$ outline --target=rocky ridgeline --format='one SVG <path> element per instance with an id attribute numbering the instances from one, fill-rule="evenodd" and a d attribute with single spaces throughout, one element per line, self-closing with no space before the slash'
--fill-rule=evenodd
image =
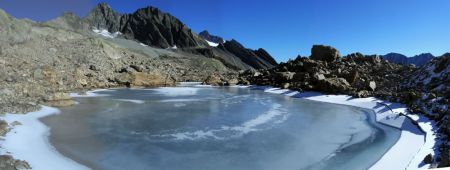
<path id="1" fill-rule="evenodd" d="M 351 54 L 342 58 L 337 50 L 328 46 L 315 45 L 312 49 L 312 53 L 311 57 L 299 57 L 286 63 L 282 63 L 275 68 L 267 70 L 247 71 L 241 74 L 244 83 L 248 83 L 262 85 L 270 85 L 283 88 L 287 88 L 299 91 L 317 91 L 335 94 L 335 93 L 348 94 L 357 97 L 365 97 L 372 96 L 389 97 L 391 93 L 395 92 L 398 87 L 394 85 L 402 81 L 404 76 L 414 70 L 414 68 L 395 64 L 386 61 L 375 55 L 371 56 L 366 56 L 359 53 Z"/>
<path id="2" fill-rule="evenodd" d="M 449 77 L 450 69 L 450 54 L 435 58 L 430 62 L 419 68 L 391 63 L 386 60 L 382 60 L 379 56 L 373 55 L 369 56 L 356 53 L 341 57 L 338 51 L 334 47 L 316 45 L 312 48 L 310 57 L 299 57 L 286 63 L 282 63 L 272 69 L 261 70 L 253 71 L 249 70 L 240 74 L 239 83 L 246 84 L 266 85 L 295 90 L 300 91 L 316 91 L 331 94 L 345 94 L 360 98 L 373 96 L 385 100 L 407 104 L 411 112 L 424 115 L 437 122 L 439 127 L 436 131 L 439 137 L 442 141 L 434 148 L 440 151 L 441 155 L 433 155 L 431 158 L 427 156 L 427 163 L 431 163 L 436 167 L 444 167 L 449 166 L 450 161 L 449 157 L 450 153 L 450 113 L 448 108 L 450 96 L 450 81 Z"/>

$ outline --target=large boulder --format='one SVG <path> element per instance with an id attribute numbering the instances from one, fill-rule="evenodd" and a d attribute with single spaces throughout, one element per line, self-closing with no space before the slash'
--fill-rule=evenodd
<path id="1" fill-rule="evenodd" d="M 75 105 L 76 103 L 75 101 L 71 99 L 70 95 L 68 93 L 60 92 L 56 92 L 47 96 L 46 96 L 44 100 L 46 105 L 52 106 L 55 107 L 65 107 Z"/>
<path id="2" fill-rule="evenodd" d="M 340 56 L 340 55 L 339 51 L 334 48 L 330 46 L 319 45 L 315 45 L 312 47 L 311 54 L 311 59 L 325 61 L 329 62 L 336 61 Z"/>
<path id="3" fill-rule="evenodd" d="M 172 79 L 168 78 L 167 77 L 160 74 L 154 73 L 146 73 L 138 72 L 135 72 L 131 73 L 131 84 L 132 86 L 145 87 L 154 87 L 161 86 L 174 85 L 175 83 Z"/>
<path id="4" fill-rule="evenodd" d="M 211 75 L 209 76 L 204 80 L 203 84 L 211 85 L 215 86 L 219 86 L 224 84 L 224 83 L 221 78 L 222 77 L 220 77 L 217 75 Z"/>
<path id="5" fill-rule="evenodd" d="M 319 81 L 316 85 L 316 90 L 323 92 L 330 93 L 343 93 L 347 91 L 351 88 L 349 83 L 343 78 L 329 78 Z"/>
<path id="6" fill-rule="evenodd" d="M 9 155 L 1 155 L 0 158 L 0 169 L 3 170 L 23 170 L 32 169 L 31 167 L 26 161 L 16 160 L 11 156 Z"/>
<path id="7" fill-rule="evenodd" d="M 375 91 L 376 87 L 376 85 L 375 81 L 369 81 L 368 83 L 367 81 L 367 86 L 368 90 L 373 91 Z"/>
<path id="8" fill-rule="evenodd" d="M 6 134 L 9 130 L 9 126 L 7 122 L 3 120 L 0 120 L 0 136 L 2 136 L 6 135 Z"/>
<path id="9" fill-rule="evenodd" d="M 276 72 L 275 74 L 275 78 L 277 82 L 284 82 L 292 80 L 295 74 L 296 73 L 290 72 Z"/>

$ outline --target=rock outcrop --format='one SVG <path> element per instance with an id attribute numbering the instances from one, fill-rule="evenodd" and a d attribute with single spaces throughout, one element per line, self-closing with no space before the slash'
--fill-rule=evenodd
<path id="1" fill-rule="evenodd" d="M 331 62 L 335 61 L 336 60 L 340 57 L 340 53 L 335 48 L 328 46 L 318 45 L 314 45 L 311 50 L 311 59 L 324 61 Z"/>
<path id="2" fill-rule="evenodd" d="M 227 41 L 223 44 L 220 44 L 218 48 L 219 48 L 226 51 L 231 53 L 236 56 L 245 63 L 251 66 L 256 69 L 266 69 L 271 68 L 277 65 L 277 63 L 270 54 L 268 54 L 265 50 L 261 49 L 255 50 L 248 49 L 235 40 L 230 40 L 232 41 Z"/>

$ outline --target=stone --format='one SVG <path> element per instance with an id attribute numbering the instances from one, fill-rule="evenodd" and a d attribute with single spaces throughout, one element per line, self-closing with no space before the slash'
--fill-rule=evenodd
<path id="1" fill-rule="evenodd" d="M 330 46 L 318 45 L 314 45 L 312 48 L 311 52 L 311 56 L 310 58 L 314 60 L 318 60 L 330 62 L 335 61 L 340 57 L 340 53 L 334 48 Z"/>
<path id="2" fill-rule="evenodd" d="M 157 73 L 146 73 L 138 72 L 134 72 L 130 74 L 131 78 L 131 82 L 130 82 L 132 86 L 147 87 L 154 87 L 161 86 L 174 85 L 175 83 L 172 79 L 166 76 L 161 75 Z"/>
<path id="3" fill-rule="evenodd" d="M 218 86 L 223 85 L 223 81 L 222 80 L 219 76 L 215 75 L 210 75 L 212 76 L 209 76 L 205 79 L 203 83 L 209 85 Z"/>
<path id="4" fill-rule="evenodd" d="M 369 97 L 370 93 L 368 92 L 370 91 L 364 90 L 357 92 L 356 97 L 360 98 L 364 98 Z"/>
<path id="5" fill-rule="evenodd" d="M 11 156 L 9 155 L 1 155 L 0 158 L 0 169 L 3 170 L 25 170 L 32 169 L 31 167 L 26 161 L 16 160 Z"/>
<path id="6" fill-rule="evenodd" d="M 17 121 L 15 121 L 11 123 L 11 126 L 18 126 L 23 124 Z"/>
<path id="7" fill-rule="evenodd" d="M 289 89 L 290 85 L 290 83 L 284 83 L 281 87 L 284 89 Z"/>
<path id="8" fill-rule="evenodd" d="M 9 132 L 9 127 L 7 122 L 3 120 L 0 120 L 0 136 L 2 136 L 7 135 L 5 134 Z"/>
<path id="9" fill-rule="evenodd" d="M 145 68 L 140 65 L 131 65 L 129 66 L 138 72 L 142 72 L 144 69 Z"/>
<path id="10" fill-rule="evenodd" d="M 371 91 L 375 91 L 376 87 L 376 85 L 375 81 L 369 81 L 367 85 L 368 89 Z"/>
<path id="11" fill-rule="evenodd" d="M 234 78 L 227 80 L 226 85 L 230 85 L 228 86 L 232 85 L 235 85 L 239 83 L 239 80 L 235 78 Z"/>
<path id="12" fill-rule="evenodd" d="M 320 81 L 325 79 L 325 76 L 323 74 L 315 73 L 313 76 L 313 77 L 315 80 L 316 81 Z"/>
<path id="13" fill-rule="evenodd" d="M 352 84 L 356 83 L 360 76 L 358 71 L 355 69 L 353 69 L 350 73 L 348 78 L 347 81 L 351 84 Z"/>
<path id="14" fill-rule="evenodd" d="M 319 91 L 329 93 L 343 93 L 350 89 L 350 84 L 343 78 L 328 78 L 320 81 L 316 84 L 316 89 Z"/>
<path id="15" fill-rule="evenodd" d="M 431 164 L 433 162 L 433 158 L 431 154 L 429 154 L 424 158 L 423 162 L 426 164 Z"/>
<path id="16" fill-rule="evenodd" d="M 292 80 L 295 74 L 296 73 L 290 72 L 276 72 L 275 75 L 275 79 L 280 82 L 283 82 Z"/>

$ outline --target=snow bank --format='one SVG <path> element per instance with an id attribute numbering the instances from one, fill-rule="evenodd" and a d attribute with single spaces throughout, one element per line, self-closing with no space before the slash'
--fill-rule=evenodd
<path id="1" fill-rule="evenodd" d="M 98 89 L 96 90 L 89 91 L 84 94 L 74 93 L 70 93 L 70 97 L 80 98 L 81 97 L 95 97 L 108 96 L 110 95 L 104 94 L 99 94 L 95 92 L 110 91 L 115 91 L 112 89 Z"/>
<path id="2" fill-rule="evenodd" d="M 212 47 L 216 47 L 220 44 L 212 42 L 211 42 L 207 40 L 205 40 L 208 44 L 208 45 Z"/>
<path id="3" fill-rule="evenodd" d="M 115 38 L 119 35 L 121 35 L 121 33 L 119 32 L 114 33 L 110 33 L 108 30 L 104 29 L 98 30 L 100 29 L 93 29 L 93 33 L 94 32 L 102 36 L 109 38 Z"/>
<path id="4" fill-rule="evenodd" d="M 433 149 L 436 137 L 433 131 L 434 123 L 424 117 L 417 115 L 407 114 L 407 117 L 398 115 L 401 113 L 405 114 L 408 113 L 407 108 L 405 105 L 383 101 L 372 97 L 368 98 L 353 98 L 347 95 L 326 95 L 316 92 L 309 92 L 301 93 L 285 89 L 266 87 L 251 87 L 251 88 L 263 90 L 269 93 L 280 94 L 293 97 L 323 102 L 347 105 L 359 107 L 373 110 L 375 113 L 377 122 L 400 129 L 402 130 L 400 138 L 394 146 L 376 163 L 370 169 L 374 170 L 397 169 L 428 169 L 429 165 L 422 164 L 423 158 L 430 153 L 434 153 Z M 413 121 L 417 122 L 420 128 L 412 123 Z M 423 133 L 420 129 L 424 131 Z"/>
<path id="5" fill-rule="evenodd" d="M 55 150 L 53 146 L 51 146 L 48 140 L 49 133 L 49 128 L 39 121 L 39 118 L 59 113 L 59 109 L 43 106 L 42 106 L 41 110 L 24 114 L 7 114 L 1 118 L 10 123 L 17 121 L 23 125 L 17 125 L 6 135 L 1 143 L 2 147 L 1 154 L 7 154 L 12 155 L 15 159 L 26 160 L 34 170 L 59 170 L 63 169 L 78 170 L 90 169 L 73 161 L 63 156 Z"/>
<path id="6" fill-rule="evenodd" d="M 124 102 L 128 102 L 138 104 L 143 104 L 146 102 L 144 100 L 140 100 L 126 99 L 115 99 L 115 100 Z"/>

